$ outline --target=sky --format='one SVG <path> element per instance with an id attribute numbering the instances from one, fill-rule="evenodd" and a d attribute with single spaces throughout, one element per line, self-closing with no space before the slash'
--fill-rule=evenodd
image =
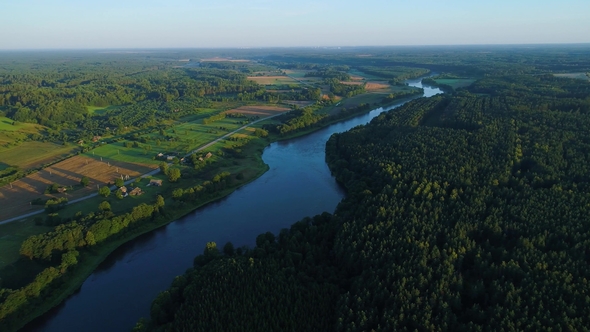
<path id="1" fill-rule="evenodd" d="M 590 43 L 590 0 L 496 0 L 492 1 L 466 0 L 274 0 L 95 0 L 0 0 L 0 50 L 29 49 L 176 48 L 342 46 L 441 45 L 500 44 Z"/>

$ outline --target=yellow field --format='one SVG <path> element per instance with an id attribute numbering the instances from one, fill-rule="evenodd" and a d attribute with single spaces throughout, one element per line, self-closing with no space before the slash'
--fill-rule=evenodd
<path id="1" fill-rule="evenodd" d="M 43 208 L 43 206 L 29 205 L 30 201 L 39 198 L 46 199 L 52 197 L 66 197 L 70 200 L 85 196 L 97 190 L 96 184 L 102 186 L 109 182 L 114 183 L 115 179 L 122 175 L 128 175 L 132 178 L 148 172 L 157 166 L 128 163 L 104 159 L 101 161 L 82 156 L 75 156 L 44 169 L 0 188 L 0 221 Z M 83 176 L 89 177 L 91 183 L 88 187 L 61 194 L 45 195 L 44 190 L 53 183 L 66 187 L 78 185 Z"/>

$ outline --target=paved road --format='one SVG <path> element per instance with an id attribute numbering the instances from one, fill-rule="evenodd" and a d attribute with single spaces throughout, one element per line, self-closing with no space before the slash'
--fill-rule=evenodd
<path id="1" fill-rule="evenodd" d="M 271 118 L 279 116 L 286 112 L 284 112 L 277 114 L 254 121 L 247 124 L 210 142 L 196 149 L 185 155 L 185 157 L 197 152 L 201 151 L 226 138 L 252 125 L 262 121 L 267 120 Z M 44 212 L 44 210 L 40 210 L 33 212 L 29 213 L 2 221 L 0 221 L 0 225 L 19 220 L 40 214 Z M 72 200 L 68 202 L 68 205 L 85 200 L 91 198 L 96 197 L 99 193 L 94 193 L 89 195 Z M 154 175 L 160 172 L 159 168 L 151 171 L 140 176 L 142 178 Z M 136 179 L 132 179 L 124 182 L 125 185 L 132 183 Z M 111 186 L 111 190 L 116 189 L 116 186 Z"/>

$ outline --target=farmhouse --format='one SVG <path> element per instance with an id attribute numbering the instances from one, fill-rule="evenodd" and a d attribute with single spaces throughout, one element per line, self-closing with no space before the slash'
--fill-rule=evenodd
<path id="1" fill-rule="evenodd" d="M 135 188 L 129 192 L 129 195 L 132 196 L 138 196 L 143 194 L 143 190 L 142 192 L 141 188 L 137 187 Z"/>
<path id="2" fill-rule="evenodd" d="M 160 180 L 152 179 L 148 185 L 158 186 L 162 186 L 162 180 Z"/>

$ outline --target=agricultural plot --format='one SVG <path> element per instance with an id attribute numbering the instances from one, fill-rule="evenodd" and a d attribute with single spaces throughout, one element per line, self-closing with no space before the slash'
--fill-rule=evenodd
<path id="1" fill-rule="evenodd" d="M 104 185 L 123 175 L 128 175 L 132 178 L 146 173 L 157 167 L 148 165 L 103 159 L 103 162 L 84 156 L 75 156 L 44 169 L 0 188 L 0 208 L 0 220 L 6 219 L 30 212 L 43 209 L 42 205 L 31 205 L 30 201 L 40 198 L 44 200 L 53 197 L 66 197 L 70 201 L 87 195 L 96 191 L 96 185 Z M 67 188 L 66 193 L 54 194 L 44 194 L 45 188 L 54 183 Z M 87 176 L 90 180 L 90 185 L 85 188 L 80 188 L 79 183 L 82 176 Z"/>
<path id="2" fill-rule="evenodd" d="M 291 110 L 285 107 L 271 106 L 267 106 L 259 105 L 257 106 L 243 106 L 228 111 L 225 113 L 238 113 L 243 114 L 247 116 L 258 116 L 262 118 L 278 114 L 284 112 Z"/>
<path id="3" fill-rule="evenodd" d="M 558 74 L 554 74 L 554 76 L 559 77 L 576 79 L 585 80 L 590 80 L 590 73 L 578 72 L 580 73 L 568 73 Z"/>
<path id="4" fill-rule="evenodd" d="M 304 70 L 284 70 L 285 73 L 290 76 L 294 78 L 303 79 L 301 78 L 306 78 L 305 75 L 310 71 Z"/>
<path id="5" fill-rule="evenodd" d="M 110 106 L 103 107 L 95 106 L 87 106 L 88 112 L 90 114 L 95 115 L 93 114 L 100 115 L 101 115 L 105 113 L 106 111 L 111 110 L 117 109 L 121 107 L 122 106 L 112 105 Z"/>
<path id="6" fill-rule="evenodd" d="M 46 142 L 31 141 L 21 143 L 15 146 L 0 147 L 0 163 L 11 165 L 17 165 L 22 169 L 27 169 L 37 167 L 51 162 L 64 157 L 72 153 L 77 150 L 77 147 L 69 145 L 63 145 Z"/>
<path id="7" fill-rule="evenodd" d="M 0 117 L 0 132 L 13 132 L 18 131 L 24 133 L 38 133 L 43 127 L 39 125 L 29 123 L 17 122 L 11 119 L 4 117 Z"/>
<path id="8" fill-rule="evenodd" d="M 248 79 L 261 85 L 296 85 L 300 83 L 292 78 L 285 76 L 249 76 Z"/>
<path id="9" fill-rule="evenodd" d="M 470 85 L 477 80 L 473 79 L 457 78 L 452 78 L 454 79 L 435 79 L 436 83 L 450 86 L 454 89 L 456 89 L 469 86 Z"/>

